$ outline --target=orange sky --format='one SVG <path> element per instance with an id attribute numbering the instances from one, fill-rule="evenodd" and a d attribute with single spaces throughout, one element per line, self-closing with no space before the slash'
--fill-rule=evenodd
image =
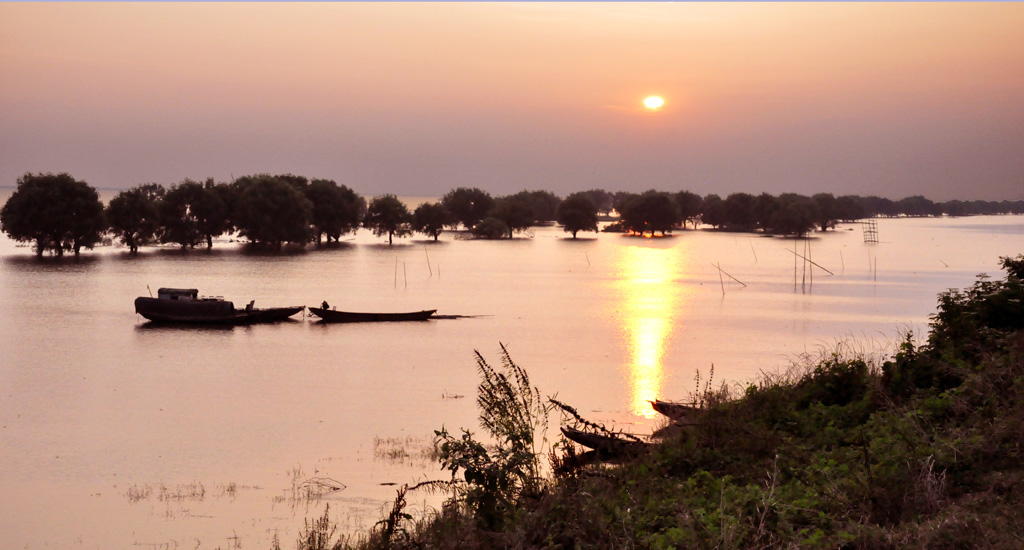
<path id="1" fill-rule="evenodd" d="M 690 190 L 703 194 L 745 191 L 876 194 L 896 198 L 919 193 L 940 201 L 952 198 L 1021 199 L 1024 191 L 1024 4 L 851 4 L 755 4 L 345 3 L 281 4 L 212 3 L 2 4 L 0 17 L 0 186 L 10 186 L 23 172 L 67 171 L 97 187 L 126 187 L 152 181 L 169 184 L 187 177 L 224 179 L 253 172 L 291 173 L 335 179 L 365 194 L 439 195 L 456 186 L 477 186 L 498 194 L 541 187 L 564 194 L 588 188 Z M 667 105 L 655 114 L 644 110 L 641 101 L 649 94 L 663 95 Z"/>

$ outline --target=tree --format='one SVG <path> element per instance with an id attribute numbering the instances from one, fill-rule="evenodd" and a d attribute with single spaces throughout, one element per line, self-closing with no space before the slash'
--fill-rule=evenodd
<path id="1" fill-rule="evenodd" d="M 816 201 L 805 196 L 793 194 L 784 194 L 779 197 L 779 209 L 773 214 L 770 226 L 772 231 L 778 233 L 798 236 L 802 236 L 811 231 L 820 217 L 819 207 Z"/>
<path id="2" fill-rule="evenodd" d="M 470 233 L 479 238 L 490 239 L 499 239 L 510 233 L 507 225 L 502 221 L 493 217 L 486 217 L 474 226 Z"/>
<path id="3" fill-rule="evenodd" d="M 303 244 L 309 241 L 313 206 L 310 202 L 296 186 L 272 176 L 260 175 L 253 178 L 246 184 L 237 199 L 234 214 L 235 224 L 240 234 L 246 237 L 256 244 L 267 244 L 280 248 L 284 242 Z"/>
<path id="4" fill-rule="evenodd" d="M 766 193 L 762 193 L 754 199 L 753 208 L 753 213 L 756 224 L 761 230 L 767 232 L 770 228 L 772 217 L 779 208 L 779 200 L 771 194 Z"/>
<path id="5" fill-rule="evenodd" d="M 186 178 L 182 183 L 173 185 L 165 195 L 160 206 L 162 223 L 161 242 L 179 244 L 182 248 L 193 247 L 203 241 L 203 236 L 199 226 L 199 219 L 196 212 L 197 208 L 202 209 L 201 203 L 210 199 L 205 192 L 202 184 Z"/>
<path id="6" fill-rule="evenodd" d="M 318 246 L 322 243 L 322 238 L 326 235 L 328 243 L 333 238 L 335 242 L 339 241 L 341 235 L 357 230 L 365 214 L 366 208 L 366 201 L 347 186 L 339 185 L 332 180 L 314 179 L 304 190 L 305 197 L 310 200 L 313 206 L 312 215 L 313 236 Z"/>
<path id="7" fill-rule="evenodd" d="M 393 243 L 393 236 L 405 236 L 412 233 L 411 224 L 412 217 L 407 208 L 396 196 L 389 194 L 376 197 L 370 202 L 364 221 L 364 226 L 372 230 L 375 236 L 387 235 L 389 245 Z"/>
<path id="8" fill-rule="evenodd" d="M 76 180 L 68 173 L 52 174 L 37 174 L 27 173 L 17 181 L 18 187 L 0 211 L 0 228 L 14 240 L 35 243 L 37 257 L 49 249 L 61 257 L 66 250 L 73 250 L 77 257 L 82 248 L 92 248 L 99 240 L 106 227 L 103 205 L 100 201 L 96 190 L 83 181 Z"/>
<path id="9" fill-rule="evenodd" d="M 620 212 L 624 229 L 637 233 L 643 234 L 648 231 L 653 235 L 659 231 L 663 236 L 682 221 L 675 199 L 668 193 L 650 190 L 640 195 L 625 197 L 617 207 Z"/>
<path id="10" fill-rule="evenodd" d="M 754 213 L 755 197 L 746 193 L 732 193 L 724 200 L 724 210 L 725 224 L 728 229 L 736 231 L 749 231 L 753 229 L 756 224 L 756 219 Z"/>
<path id="11" fill-rule="evenodd" d="M 682 225 L 685 230 L 686 221 L 691 221 L 695 230 L 700 219 L 700 213 L 702 202 L 701 196 L 689 191 L 681 191 L 675 194 L 674 198 L 682 218 Z"/>
<path id="12" fill-rule="evenodd" d="M 161 185 L 154 183 L 135 186 L 131 189 L 121 192 L 112 199 L 105 210 L 110 229 L 129 249 L 130 253 L 134 254 L 138 252 L 139 246 L 148 244 L 154 240 L 160 227 L 160 202 L 166 191 Z"/>
<path id="13" fill-rule="evenodd" d="M 444 227 L 451 223 L 451 214 L 443 204 L 426 202 L 418 206 L 413 213 L 413 217 L 412 228 L 416 231 L 425 235 L 431 236 L 436 242 Z"/>
<path id="14" fill-rule="evenodd" d="M 599 214 L 608 215 L 613 208 L 614 202 L 614 195 L 603 189 L 592 189 L 592 190 L 581 192 L 589 197 L 595 206 Z"/>
<path id="15" fill-rule="evenodd" d="M 535 191 L 528 191 L 524 190 L 511 196 L 524 204 L 528 205 L 534 222 L 547 222 L 556 220 L 558 207 L 561 202 L 560 198 L 550 192 L 541 190 Z"/>
<path id="16" fill-rule="evenodd" d="M 837 218 L 836 212 L 837 208 L 837 202 L 834 196 L 830 193 L 820 193 L 812 196 L 812 199 L 817 203 L 819 214 L 817 224 L 822 231 L 835 227 Z"/>
<path id="17" fill-rule="evenodd" d="M 563 225 L 566 232 L 570 232 L 575 240 L 579 231 L 597 231 L 597 208 L 587 192 L 570 194 L 559 206 L 557 214 L 559 223 Z"/>
<path id="18" fill-rule="evenodd" d="M 495 218 L 503 222 L 507 229 L 507 235 L 510 240 L 513 236 L 513 233 L 524 230 L 534 224 L 534 219 L 533 212 L 529 197 L 522 194 L 518 194 L 510 196 L 504 197 L 498 199 L 495 206 L 487 216 Z"/>
<path id="19" fill-rule="evenodd" d="M 475 188 L 458 188 L 450 191 L 442 197 L 441 202 L 451 213 L 453 217 L 450 225 L 454 226 L 460 223 L 469 231 L 486 216 L 495 207 L 495 200 L 485 191 Z"/>
<path id="20" fill-rule="evenodd" d="M 701 221 L 715 228 L 723 226 L 726 222 L 725 205 L 723 200 L 716 194 L 709 194 L 703 198 L 701 209 Z"/>

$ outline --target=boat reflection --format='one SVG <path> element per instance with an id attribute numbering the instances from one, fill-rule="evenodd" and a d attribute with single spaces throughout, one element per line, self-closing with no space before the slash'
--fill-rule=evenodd
<path id="1" fill-rule="evenodd" d="M 623 246 L 620 250 L 617 267 L 620 277 L 615 284 L 620 297 L 618 304 L 620 322 L 629 356 L 630 408 L 634 414 L 652 418 L 655 414 L 647 401 L 663 396 L 665 352 L 681 310 L 684 306 L 689 292 L 683 283 L 691 263 L 686 245 L 673 239 L 654 246 Z"/>

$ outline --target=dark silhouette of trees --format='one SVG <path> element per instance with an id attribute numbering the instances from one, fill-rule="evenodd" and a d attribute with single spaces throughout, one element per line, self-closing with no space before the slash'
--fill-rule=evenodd
<path id="1" fill-rule="evenodd" d="M 486 216 L 495 207 L 495 200 L 490 194 L 477 188 L 464 188 L 460 187 L 452 190 L 443 196 L 440 202 L 453 215 L 450 225 L 454 226 L 460 223 L 469 231 Z"/>
<path id="2" fill-rule="evenodd" d="M 160 203 L 166 191 L 161 185 L 154 183 L 137 186 L 119 193 L 107 204 L 106 215 L 110 229 L 129 249 L 129 253 L 136 254 L 139 247 L 153 242 L 161 226 L 160 219 Z"/>
<path id="3" fill-rule="evenodd" d="M 753 231 L 756 225 L 755 206 L 756 200 L 754 196 L 746 193 L 732 193 L 724 200 L 724 224 L 727 229 L 734 231 Z"/>
<path id="4" fill-rule="evenodd" d="M 182 248 L 193 247 L 204 241 L 211 249 L 213 238 L 222 234 L 230 228 L 230 212 L 224 196 L 231 192 L 225 185 L 220 190 L 211 178 L 204 184 L 188 179 L 171 187 L 164 196 L 161 202 L 161 242 L 179 244 Z"/>
<path id="5" fill-rule="evenodd" d="M 837 220 L 837 202 L 834 196 L 830 193 L 819 193 L 810 197 L 816 202 L 818 209 L 818 218 L 816 222 L 822 231 L 835 227 Z"/>
<path id="6" fill-rule="evenodd" d="M 560 203 L 557 213 L 557 221 L 564 226 L 564 230 L 572 234 L 572 238 L 576 239 L 578 231 L 597 231 L 597 208 L 587 191 L 570 195 Z"/>
<path id="7" fill-rule="evenodd" d="M 550 192 L 541 190 L 535 191 L 528 191 L 524 190 L 510 197 L 523 204 L 528 206 L 534 223 L 548 222 L 555 221 L 557 217 L 557 210 L 562 199 Z"/>
<path id="8" fill-rule="evenodd" d="M 780 206 L 777 198 L 767 193 L 760 193 L 754 200 L 752 209 L 756 225 L 764 231 L 769 231 L 772 218 L 778 210 Z"/>
<path id="9" fill-rule="evenodd" d="M 704 197 L 701 207 L 701 222 L 707 224 L 715 228 L 718 228 L 724 225 L 726 221 L 725 208 L 724 202 L 718 194 L 710 194 Z"/>
<path id="10" fill-rule="evenodd" d="M 415 210 L 413 214 L 413 218 L 412 227 L 414 231 L 430 236 L 436 241 L 445 226 L 451 224 L 451 214 L 443 204 L 426 202 L 419 205 Z"/>
<path id="11" fill-rule="evenodd" d="M 664 235 L 680 223 L 682 218 L 675 200 L 669 193 L 650 190 L 641 194 L 623 198 L 617 208 L 621 214 L 623 229 L 635 233 L 644 234 L 649 231 L 653 237 L 656 231 Z"/>
<path id="12" fill-rule="evenodd" d="M 366 211 L 366 201 L 347 186 L 340 185 L 331 180 L 319 179 L 314 179 L 308 185 L 302 186 L 305 196 L 313 204 L 312 215 L 312 234 L 317 245 L 322 244 L 322 239 L 326 236 L 328 243 L 332 239 L 337 243 L 344 234 L 356 231 L 360 226 Z"/>
<path id="13" fill-rule="evenodd" d="M 83 181 L 76 180 L 67 173 L 53 174 L 37 174 L 27 173 L 17 181 L 18 187 L 0 211 L 0 228 L 16 241 L 34 242 L 37 256 L 49 250 L 61 257 L 67 249 L 78 255 L 82 248 L 91 248 L 99 241 L 106 226 L 103 206 L 95 189 Z"/>
<path id="14" fill-rule="evenodd" d="M 389 245 L 393 243 L 393 236 L 403 237 L 412 233 L 411 225 L 412 217 L 407 208 L 395 195 L 388 194 L 373 198 L 368 207 L 364 222 L 364 226 L 372 230 L 375 236 L 387 235 Z"/>
<path id="15" fill-rule="evenodd" d="M 502 221 L 493 217 L 486 217 L 473 227 L 471 233 L 478 238 L 491 239 L 500 239 L 511 233 L 507 225 Z"/>
<path id="16" fill-rule="evenodd" d="M 590 198 L 596 208 L 598 213 L 606 215 L 610 213 L 614 206 L 614 195 L 603 189 L 594 189 L 581 192 Z"/>
<path id="17" fill-rule="evenodd" d="M 899 200 L 896 204 L 897 210 L 901 213 L 908 216 L 934 216 L 941 215 L 941 207 L 937 205 L 932 201 L 920 195 L 916 195 Z"/>
<path id="18" fill-rule="evenodd" d="M 535 223 L 534 215 L 530 197 L 521 193 L 497 199 L 495 206 L 488 215 L 504 223 L 507 230 L 507 238 L 512 239 L 513 233 L 524 230 Z"/>
<path id="19" fill-rule="evenodd" d="M 835 204 L 834 215 L 837 220 L 849 222 L 861 219 L 866 217 L 866 211 L 859 197 L 846 195 L 838 197 Z"/>
<path id="20" fill-rule="evenodd" d="M 238 180 L 233 184 L 239 191 L 233 214 L 234 224 L 241 235 L 258 245 L 270 245 L 279 249 L 285 242 L 303 244 L 309 242 L 311 235 L 310 225 L 312 218 L 313 205 L 295 185 L 284 179 L 266 174 L 248 177 L 240 184 Z"/>
<path id="21" fill-rule="evenodd" d="M 805 196 L 794 194 L 784 194 L 779 197 L 779 207 L 773 215 L 768 229 L 773 232 L 788 235 L 803 236 L 812 230 L 821 216 L 817 202 Z"/>
<path id="22" fill-rule="evenodd" d="M 682 226 L 685 230 L 686 222 L 691 222 L 695 230 L 700 219 L 701 206 L 703 201 L 700 196 L 689 191 L 681 191 L 673 195 L 682 218 Z"/>

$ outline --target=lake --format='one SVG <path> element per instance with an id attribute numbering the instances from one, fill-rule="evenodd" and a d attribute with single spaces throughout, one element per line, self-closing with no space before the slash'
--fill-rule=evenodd
<path id="1" fill-rule="evenodd" d="M 270 548 L 274 535 L 289 549 L 307 519 L 322 515 L 325 505 L 344 531 L 359 532 L 372 527 L 400 484 L 446 477 L 428 457 L 434 429 L 477 428 L 475 349 L 496 364 L 501 342 L 544 395 L 556 395 L 589 418 L 637 433 L 649 433 L 658 423 L 645 400 L 686 398 L 695 388 L 695 373 L 718 384 L 742 384 L 850 340 L 848 347 L 870 354 L 887 353 L 906 330 L 923 335 L 940 291 L 970 285 L 980 272 L 999 277 L 998 256 L 1024 253 L 1024 217 L 878 219 L 879 244 L 865 244 L 860 224 L 846 224 L 806 241 L 710 231 L 679 231 L 665 239 L 586 233 L 574 242 L 557 227 L 539 227 L 511 241 L 465 240 L 446 232 L 438 243 L 411 237 L 390 246 L 364 231 L 336 246 L 270 254 L 250 252 L 238 243 L 216 242 L 212 251 L 146 247 L 136 258 L 117 246 L 85 252 L 80 259 L 35 258 L 30 250 L 0 236 L 0 487 L 0 537 L 7 548 Z M 200 293 L 263 306 L 329 303 L 339 309 L 358 311 L 438 310 L 438 314 L 474 316 L 414 323 L 326 325 L 301 317 L 279 324 L 221 329 L 154 327 L 133 312 L 133 300 L 161 287 L 199 288 Z M 411 495 L 414 508 L 438 499 Z M 808 273 L 800 253 L 821 266 Z"/>

